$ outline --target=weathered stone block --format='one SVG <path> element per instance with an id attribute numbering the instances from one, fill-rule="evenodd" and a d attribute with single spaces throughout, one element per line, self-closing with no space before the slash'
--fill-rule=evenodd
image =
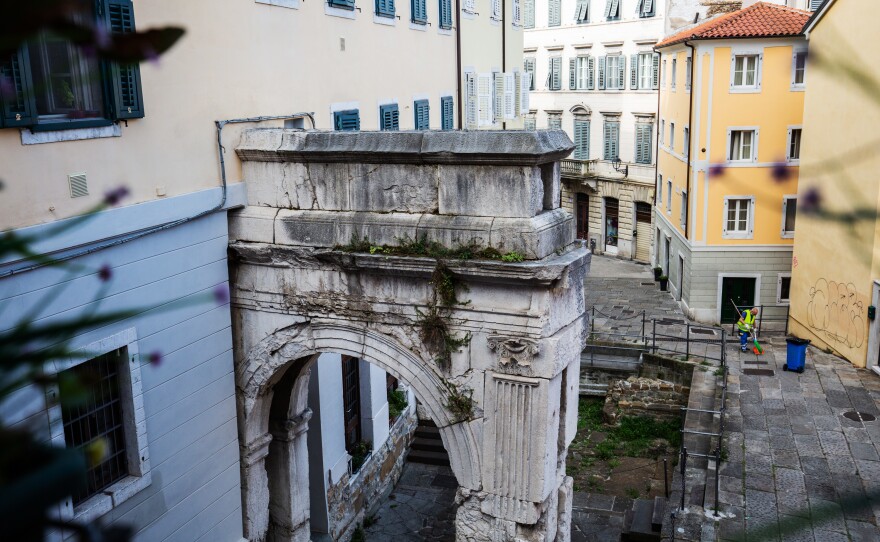
<path id="1" fill-rule="evenodd" d="M 416 234 L 418 238 L 426 237 L 441 244 L 446 247 L 452 248 L 472 244 L 482 248 L 490 247 L 491 229 L 494 218 L 488 217 L 479 217 L 425 214 L 419 222 Z"/>
<path id="2" fill-rule="evenodd" d="M 515 218 L 498 218 L 493 222 L 490 240 L 491 245 L 502 252 L 518 252 L 524 255 L 528 259 L 539 259 L 547 256 L 561 247 L 566 246 L 573 241 L 574 233 L 571 227 L 572 216 L 561 210 L 543 212 L 531 219 Z"/>
<path id="3" fill-rule="evenodd" d="M 493 217 L 529 218 L 534 216 L 543 209 L 544 189 L 539 167 L 459 166 L 439 166 L 439 213 L 443 215 L 459 215 Z"/>
<path id="4" fill-rule="evenodd" d="M 423 213 L 436 213 L 438 208 L 437 183 L 437 166 L 365 164 L 350 164 L 348 167 L 349 209 L 355 211 Z"/>
<path id="5" fill-rule="evenodd" d="M 249 206 L 229 213 L 229 242 L 241 241 L 265 243 L 272 243 L 274 239 L 275 218 L 278 212 L 278 208 Z"/>

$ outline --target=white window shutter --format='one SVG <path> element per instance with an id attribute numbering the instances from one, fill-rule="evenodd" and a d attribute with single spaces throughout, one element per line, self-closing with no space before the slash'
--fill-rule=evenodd
<path id="1" fill-rule="evenodd" d="M 522 0 L 513 0 L 513 26 L 522 26 L 522 13 L 521 4 Z"/>
<path id="2" fill-rule="evenodd" d="M 498 123 L 502 121 L 504 117 L 504 95 L 505 87 L 504 74 L 496 71 L 493 75 L 494 94 L 493 99 L 493 114 L 492 119 L 493 123 Z"/>
<path id="3" fill-rule="evenodd" d="M 526 115 L 529 110 L 529 90 L 531 86 L 531 75 L 528 71 L 520 74 L 521 83 L 520 102 L 520 110 L 522 115 Z"/>
<path id="4" fill-rule="evenodd" d="M 512 73 L 503 73 L 503 111 L 504 113 L 503 118 L 506 120 L 513 120 L 516 116 L 516 96 L 515 92 L 516 82 L 516 74 Z"/>
<path id="5" fill-rule="evenodd" d="M 492 0 L 491 7 L 491 18 L 495 20 L 501 20 L 501 0 Z"/>
<path id="6" fill-rule="evenodd" d="M 478 126 L 490 126 L 493 122 L 492 102 L 493 102 L 492 92 L 493 88 L 493 76 L 490 72 L 477 75 L 477 92 L 478 114 Z"/>
<path id="7" fill-rule="evenodd" d="M 476 0 L 464 0 L 463 6 L 463 10 L 468 13 L 475 13 L 475 4 Z"/>
<path id="8" fill-rule="evenodd" d="M 523 90 L 522 83 L 522 79 L 520 73 L 514 72 L 512 75 L 514 82 L 515 91 L 514 92 L 514 117 L 518 117 L 524 114 L 521 108 L 521 95 Z"/>
<path id="9" fill-rule="evenodd" d="M 478 108 L 477 75 L 474 73 L 466 73 L 466 129 L 477 129 L 478 125 Z"/>

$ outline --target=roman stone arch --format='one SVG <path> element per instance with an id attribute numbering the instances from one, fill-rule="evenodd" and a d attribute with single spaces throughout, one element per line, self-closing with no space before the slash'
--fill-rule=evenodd
<path id="1" fill-rule="evenodd" d="M 246 131 L 238 150 L 248 191 L 248 206 L 230 217 L 230 251 L 235 362 L 245 535 L 259 542 L 271 535 L 274 540 L 308 540 L 308 462 L 304 436 L 311 414 L 307 406 L 308 372 L 317 355 L 328 351 L 365 359 L 411 385 L 439 428 L 458 483 L 457 539 L 468 542 L 569 540 L 572 485 L 564 473 L 567 448 L 576 431 L 579 365 L 586 332 L 583 279 L 589 268 L 589 252 L 573 236 L 571 215 L 559 208 L 559 160 L 573 148 L 563 132 L 308 132 L 274 129 Z M 461 339 L 446 361 L 422 336 L 429 315 L 442 319 L 452 336 Z M 415 241 L 449 250 L 464 246 L 483 258 L 469 259 L 435 251 L 429 256 L 412 247 Z M 451 280 L 459 300 L 445 305 L 438 302 L 437 283 Z M 450 407 L 463 397 L 473 400 L 469 409 Z M 408 244 L 411 252 L 385 248 Z"/>

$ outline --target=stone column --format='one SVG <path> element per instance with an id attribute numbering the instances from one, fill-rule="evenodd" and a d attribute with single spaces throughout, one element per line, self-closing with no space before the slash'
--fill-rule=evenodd
<path id="1" fill-rule="evenodd" d="M 266 464 L 268 474 L 271 497 L 269 503 L 270 528 L 268 538 L 269 542 L 308 542 L 310 538 L 310 529 L 309 516 L 310 506 L 308 472 L 308 450 L 306 433 L 312 413 L 311 409 L 306 409 L 296 417 L 279 423 L 271 422 L 270 429 L 273 439 L 270 446 L 271 455 Z"/>
<path id="2" fill-rule="evenodd" d="M 248 541 L 255 542 L 265 541 L 269 525 L 269 516 L 266 511 L 269 504 L 269 491 L 268 478 L 265 466 L 265 459 L 269 453 L 269 446 L 273 436 L 267 433 L 244 445 L 240 448 L 242 479 L 242 491 L 246 508 L 244 512 L 244 534 Z"/>

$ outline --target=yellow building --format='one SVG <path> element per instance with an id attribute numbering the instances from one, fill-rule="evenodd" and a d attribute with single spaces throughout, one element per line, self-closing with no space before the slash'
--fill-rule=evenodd
<path id="1" fill-rule="evenodd" d="M 810 48 L 809 83 L 804 112 L 803 164 L 799 194 L 801 205 L 792 271 L 790 331 L 797 336 L 810 339 L 815 346 L 831 349 L 857 366 L 867 366 L 877 371 L 880 342 L 880 326 L 871 309 L 880 303 L 880 224 L 875 217 L 880 201 L 880 155 L 876 153 L 880 122 L 880 95 L 876 91 L 878 80 L 876 69 L 867 68 L 871 53 L 880 47 L 880 37 L 876 30 L 880 12 L 874 0 L 830 0 L 818 11 L 804 29 Z"/>
<path id="2" fill-rule="evenodd" d="M 765 326 L 774 318 L 780 327 L 784 324 L 789 289 L 797 191 L 807 45 L 801 32 L 811 13 L 783 6 L 761 2 L 672 35 L 654 47 L 661 55 L 658 161 L 655 210 L 655 262 L 669 278 L 670 289 L 688 315 L 703 322 L 731 322 L 737 320 L 735 305 L 764 306 Z"/>

